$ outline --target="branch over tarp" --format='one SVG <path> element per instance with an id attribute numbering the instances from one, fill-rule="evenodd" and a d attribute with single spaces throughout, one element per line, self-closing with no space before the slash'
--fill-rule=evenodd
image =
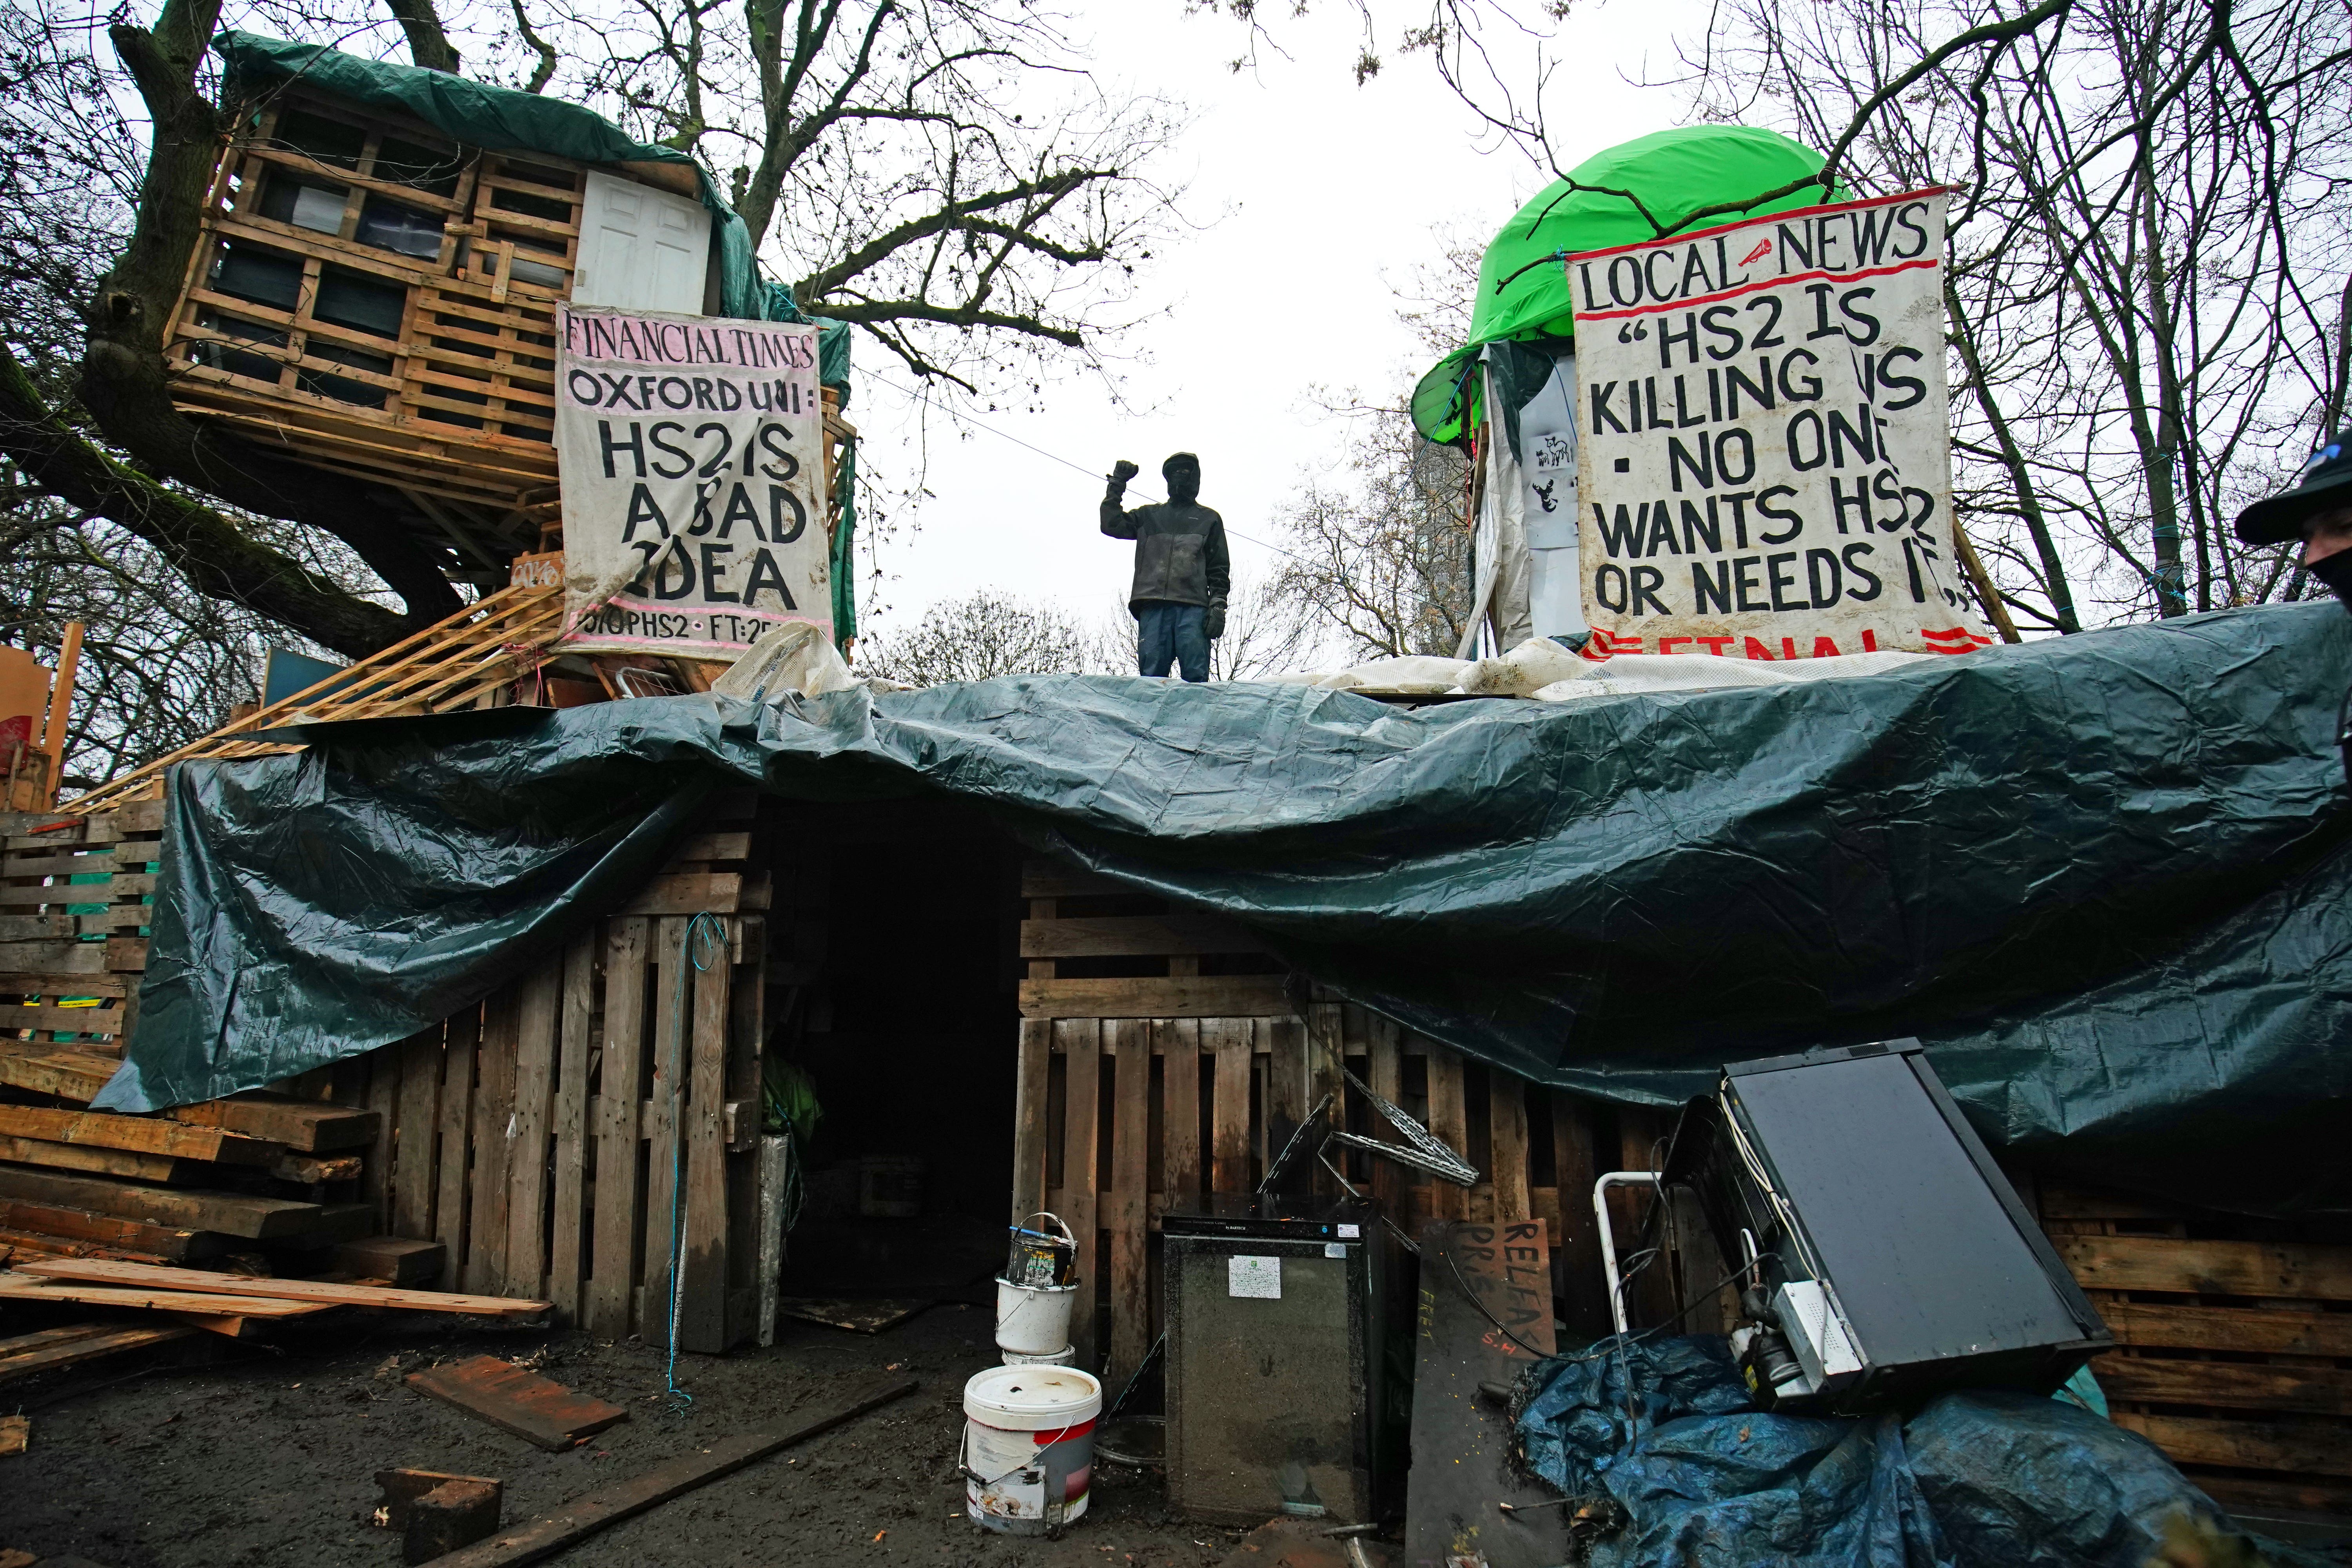
<path id="1" fill-rule="evenodd" d="M 1401 711 L 1356 695 L 1284 685 L 1183 685 L 1114 677 L 1019 677 L 870 698 L 864 689 L 762 705 L 710 695 L 316 726 L 304 753 L 176 768 L 139 1032 L 101 1105 L 132 1110 L 244 1089 L 404 1037 L 487 994 L 650 876 L 714 783 L 748 781 L 805 802 L 929 792 L 989 805 L 1028 840 L 1129 884 L 1241 921 L 1298 968 L 1391 1018 L 1531 1079 L 1629 1103 L 1670 1104 L 1706 1089 L 1725 1060 L 1916 1034 L 1990 1142 L 2036 1151 L 2097 1181 L 2284 1211 L 2352 1207 L 2339 1134 L 2352 1095 L 2352 830 L 2333 726 L 2352 667 L 2352 623 L 2333 605 L 2234 611 L 1994 649 L 1875 675 L 1759 689 L 1539 703 L 1505 699 Z"/>

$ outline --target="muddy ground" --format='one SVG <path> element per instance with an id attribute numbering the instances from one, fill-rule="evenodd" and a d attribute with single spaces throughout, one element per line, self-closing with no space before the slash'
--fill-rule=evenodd
<path id="1" fill-rule="evenodd" d="M 962 1382 L 997 1359 L 987 1310 L 945 1304 L 877 1337 L 787 1321 L 774 1347 L 719 1357 L 680 1356 L 676 1375 L 693 1403 L 673 1408 L 658 1348 L 561 1332 L 479 1330 L 414 1315 L 340 1313 L 281 1331 L 273 1342 L 213 1341 L 197 1347 L 205 1361 L 105 1362 L 0 1390 L 0 1414 L 31 1413 L 29 1450 L 0 1461 L 0 1550 L 84 1558 L 105 1568 L 226 1568 L 247 1565 L 391 1567 L 402 1559 L 398 1536 L 370 1525 L 375 1470 L 400 1466 L 503 1479 L 509 1524 L 730 1435 L 782 1426 L 794 1410 L 818 1410 L 895 1366 L 921 1383 L 908 1398 L 615 1526 L 562 1554 L 566 1568 L 714 1568 L 855 1563 L 944 1568 L 1055 1568 L 1069 1564 L 1185 1568 L 1222 1561 L 1241 1535 L 1171 1520 L 1158 1477 L 1097 1464 L 1089 1515 L 1059 1542 L 992 1535 L 964 1519 L 956 1465 Z M 404 1385 L 404 1373 L 486 1352 L 532 1362 L 545 1376 L 628 1408 L 629 1418 L 572 1451 L 553 1455 Z"/>

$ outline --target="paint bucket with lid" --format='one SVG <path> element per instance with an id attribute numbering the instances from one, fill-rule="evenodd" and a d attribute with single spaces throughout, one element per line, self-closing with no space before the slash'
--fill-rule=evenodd
<path id="1" fill-rule="evenodd" d="M 1011 1227 L 1011 1246 L 1007 1268 L 1001 1278 L 1013 1283 L 1034 1286 L 1061 1286 L 1070 1284 L 1075 1275 L 1076 1242 L 1073 1233 L 1058 1216 L 1042 1211 L 1026 1216 L 1021 1223 Z"/>
<path id="2" fill-rule="evenodd" d="M 1066 1345 L 1057 1351 L 1049 1352 L 1026 1352 L 1006 1350 L 1001 1352 L 1002 1364 L 1008 1366 L 1042 1365 L 1073 1365 L 1076 1360 L 1074 1345 Z"/>
<path id="3" fill-rule="evenodd" d="M 1054 1535 L 1084 1515 L 1087 1505 L 1095 1425 L 1102 1405 L 1101 1384 L 1090 1373 L 1063 1366 L 1008 1366 L 984 1370 L 967 1381 L 964 1392 L 965 1428 L 960 1468 L 966 1481 L 968 1516 L 984 1528 L 1006 1534 Z"/>
<path id="4" fill-rule="evenodd" d="M 996 1342 L 1001 1350 L 1035 1355 L 1056 1352 L 1072 1343 L 1071 1322 L 1077 1285 L 1038 1286 L 1020 1285 L 999 1278 L 997 1284 Z"/>

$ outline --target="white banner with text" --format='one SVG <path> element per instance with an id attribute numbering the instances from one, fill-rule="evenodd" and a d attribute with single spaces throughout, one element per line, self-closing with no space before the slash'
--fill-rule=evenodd
<path id="1" fill-rule="evenodd" d="M 1645 244 L 1572 256 L 1566 262 L 1576 308 L 1581 592 L 1597 653 L 1684 653 L 1780 660 L 1885 650 L 1965 653 L 1990 642 L 1964 585 L 1954 546 L 1942 294 L 1945 194 L 1937 190 L 1793 211 Z"/>

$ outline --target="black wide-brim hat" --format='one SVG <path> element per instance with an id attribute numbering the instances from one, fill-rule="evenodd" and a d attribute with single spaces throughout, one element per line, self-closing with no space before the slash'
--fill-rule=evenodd
<path id="1" fill-rule="evenodd" d="M 2265 544 L 2300 539 L 2305 522 L 2315 513 L 2337 508 L 2352 508 L 2352 429 L 2338 432 L 2332 441 L 2316 452 L 2301 471 L 2294 488 L 2246 507 L 2238 516 L 2234 529 L 2241 541 L 2249 544 Z"/>

